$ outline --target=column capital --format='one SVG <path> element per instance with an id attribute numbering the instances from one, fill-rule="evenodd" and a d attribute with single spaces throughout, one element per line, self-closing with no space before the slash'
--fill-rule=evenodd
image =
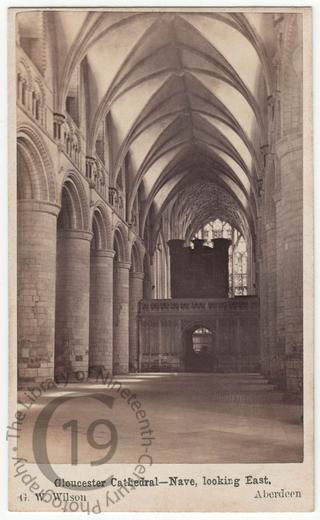
<path id="1" fill-rule="evenodd" d="M 72 239 L 85 240 L 90 242 L 92 238 L 93 234 L 92 232 L 84 230 L 71 229 L 63 230 L 63 229 L 58 231 L 58 238 L 65 238 Z"/>
<path id="2" fill-rule="evenodd" d="M 94 255 L 98 257 L 114 258 L 115 254 L 115 252 L 114 250 L 102 249 L 96 249 L 98 250 L 94 250 Z"/>
<path id="3" fill-rule="evenodd" d="M 41 212 L 51 214 L 55 216 L 58 216 L 60 210 L 60 206 L 58 204 L 45 201 L 29 199 L 21 199 L 17 201 L 17 206 L 19 213 L 20 211 L 37 212 Z"/>
<path id="4" fill-rule="evenodd" d="M 125 269 L 129 270 L 131 266 L 131 263 L 130 262 L 118 261 L 115 263 L 115 267 L 119 269 Z"/>
<path id="5" fill-rule="evenodd" d="M 130 278 L 134 279 L 138 279 L 143 280 L 144 278 L 144 273 L 142 272 L 130 272 L 129 275 L 130 273 Z"/>

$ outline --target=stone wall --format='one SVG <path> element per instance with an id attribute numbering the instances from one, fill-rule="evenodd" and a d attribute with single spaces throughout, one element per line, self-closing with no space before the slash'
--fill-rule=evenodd
<path id="1" fill-rule="evenodd" d="M 262 368 L 265 375 L 274 383 L 290 392 L 301 394 L 302 389 L 303 371 L 303 231 L 302 183 L 303 179 L 302 146 L 302 136 L 298 134 L 277 141 L 274 154 L 268 154 L 262 208 L 261 253 L 260 268 L 261 340 Z"/>
<path id="2" fill-rule="evenodd" d="M 274 68 L 276 75 L 276 89 L 269 98 L 268 146 L 263 149 L 264 164 L 260 205 L 260 284 L 259 291 L 261 306 L 261 349 L 263 373 L 273 382 L 290 393 L 302 397 L 303 377 L 303 153 L 302 118 L 303 111 L 302 96 L 302 16 L 291 15 L 282 19 L 277 26 L 277 56 L 274 61 Z"/>
<path id="3" fill-rule="evenodd" d="M 302 365 L 303 339 L 303 240 L 302 227 L 303 223 L 302 212 L 302 176 L 303 172 L 301 139 L 301 135 L 297 135 L 290 138 L 285 138 L 277 145 L 277 153 L 279 160 L 279 174 L 281 178 L 281 190 L 277 202 L 277 284 L 279 291 L 277 304 L 277 330 L 278 340 L 282 342 L 284 348 L 286 365 L 286 387 L 291 392 L 301 392 L 303 374 Z"/>

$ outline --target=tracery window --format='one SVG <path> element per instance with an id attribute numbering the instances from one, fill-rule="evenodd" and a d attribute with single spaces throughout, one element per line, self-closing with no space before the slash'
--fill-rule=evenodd
<path id="1" fill-rule="evenodd" d="M 232 243 L 229 248 L 229 297 L 247 295 L 248 293 L 248 253 L 246 241 L 240 232 L 234 227 L 227 222 L 220 219 L 215 219 L 214 221 L 210 221 L 197 232 L 194 238 L 197 238 L 205 240 L 205 245 L 213 248 L 213 244 L 212 240 L 216 238 L 223 238 L 230 239 Z"/>

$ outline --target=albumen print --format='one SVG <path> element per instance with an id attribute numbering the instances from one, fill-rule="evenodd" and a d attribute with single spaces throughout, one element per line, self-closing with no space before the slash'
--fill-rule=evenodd
<path id="1" fill-rule="evenodd" d="M 56 511 L 97 513 L 107 511 L 310 511 L 313 507 L 313 255 L 311 68 L 311 8 L 105 8 L 17 8 L 9 10 L 10 206 L 10 421 L 8 425 L 10 509 L 16 511 Z"/>

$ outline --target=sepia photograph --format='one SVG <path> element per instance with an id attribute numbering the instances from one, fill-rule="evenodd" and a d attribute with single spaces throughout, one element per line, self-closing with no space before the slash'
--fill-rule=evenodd
<path id="1" fill-rule="evenodd" d="M 313 321 L 313 245 L 311 71 L 311 8 L 127 8 L 17 8 L 9 10 L 11 64 L 8 89 L 11 114 L 10 162 L 11 260 L 10 366 L 9 481 L 10 507 L 15 511 L 93 511 L 245 511 L 301 511 L 312 510 Z"/>

